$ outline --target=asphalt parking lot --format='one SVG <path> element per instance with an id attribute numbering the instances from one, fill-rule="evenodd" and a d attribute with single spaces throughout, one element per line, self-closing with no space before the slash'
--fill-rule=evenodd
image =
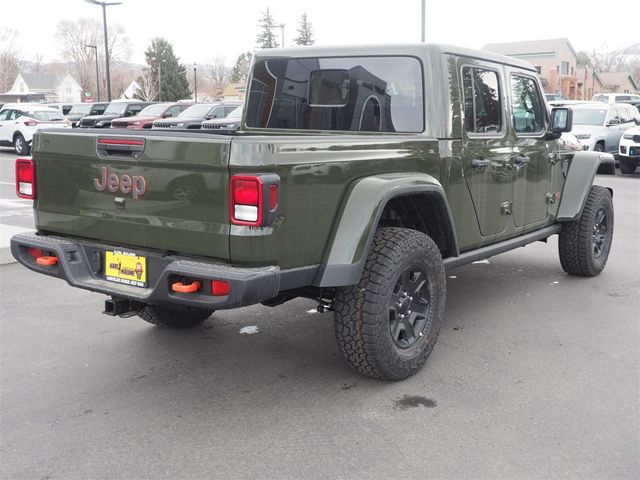
<path id="1" fill-rule="evenodd" d="M 446 319 L 440 338 L 428 363 L 418 375 L 398 384 L 371 380 L 354 373 L 343 360 L 333 338 L 332 313 L 318 314 L 312 301 L 296 300 L 274 309 L 258 306 L 218 313 L 191 331 L 160 330 L 136 318 L 113 318 L 101 314 L 106 297 L 72 288 L 61 281 L 33 273 L 16 264 L 0 265 L 0 442 L 0 477 L 4 479 L 353 478 L 606 478 L 635 479 L 640 477 L 640 241 L 640 175 L 598 176 L 596 183 L 613 187 L 616 219 L 613 249 L 606 270 L 596 279 L 568 277 L 559 266 L 556 238 L 449 272 Z M 15 155 L 0 153 L 1 173 Z"/>

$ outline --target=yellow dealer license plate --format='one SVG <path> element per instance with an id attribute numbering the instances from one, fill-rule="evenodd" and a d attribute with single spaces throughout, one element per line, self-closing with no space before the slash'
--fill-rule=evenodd
<path id="1" fill-rule="evenodd" d="M 106 251 L 105 260 L 105 277 L 107 280 L 123 284 L 141 287 L 147 287 L 146 258 L 129 252 L 115 250 L 113 251 Z"/>

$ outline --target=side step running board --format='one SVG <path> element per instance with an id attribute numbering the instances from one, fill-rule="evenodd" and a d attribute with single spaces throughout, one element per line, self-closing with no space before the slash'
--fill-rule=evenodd
<path id="1" fill-rule="evenodd" d="M 536 241 L 544 240 L 550 236 L 559 233 L 562 228 L 561 224 L 555 224 L 544 228 L 495 244 L 477 249 L 460 255 L 456 257 L 449 257 L 443 260 L 444 265 L 446 270 L 448 270 L 502 253 L 516 248 L 525 246 Z"/>

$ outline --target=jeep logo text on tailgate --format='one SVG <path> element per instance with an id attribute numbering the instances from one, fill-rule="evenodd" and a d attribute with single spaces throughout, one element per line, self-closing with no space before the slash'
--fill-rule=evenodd
<path id="1" fill-rule="evenodd" d="M 119 191 L 124 194 L 132 193 L 133 200 L 138 200 L 146 191 L 146 181 L 144 177 L 135 175 L 134 176 L 122 175 L 121 177 L 114 173 L 109 173 L 108 168 L 106 167 L 102 167 L 102 179 L 94 178 L 94 185 L 97 191 L 103 191 L 107 190 L 113 193 L 115 193 Z"/>

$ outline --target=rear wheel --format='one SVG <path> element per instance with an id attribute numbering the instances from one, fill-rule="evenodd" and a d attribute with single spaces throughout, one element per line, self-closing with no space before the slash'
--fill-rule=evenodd
<path id="1" fill-rule="evenodd" d="M 604 269 L 611 248 L 614 222 L 614 212 L 610 193 L 606 188 L 599 186 L 592 186 L 581 216 L 576 220 L 564 224 L 559 236 L 559 255 L 562 267 L 568 274 L 583 276 L 596 276 Z"/>
<path id="2" fill-rule="evenodd" d="M 30 151 L 30 148 L 23 136 L 23 135 L 19 133 L 15 135 L 14 142 L 14 146 L 15 150 L 18 155 L 28 155 Z"/>
<path id="3" fill-rule="evenodd" d="M 619 166 L 621 174 L 633 174 L 635 171 L 638 163 L 635 159 L 623 157 L 619 157 Z"/>
<path id="4" fill-rule="evenodd" d="M 604 152 L 604 143 L 600 142 L 598 142 L 594 147 L 594 151 L 599 152 Z"/>
<path id="5" fill-rule="evenodd" d="M 355 370 L 367 376 L 390 380 L 401 380 L 414 374 L 421 368 L 434 347 L 444 316 L 446 291 L 444 267 L 438 247 L 430 237 L 418 231 L 400 228 L 381 228 L 376 232 L 371 249 L 367 257 L 362 277 L 358 285 L 338 288 L 336 292 L 334 322 L 336 339 L 345 358 Z"/>
<path id="6" fill-rule="evenodd" d="M 169 307 L 153 305 L 147 305 L 138 315 L 144 320 L 157 326 L 180 329 L 193 327 L 201 323 L 208 318 L 214 311 L 195 307 Z"/>

